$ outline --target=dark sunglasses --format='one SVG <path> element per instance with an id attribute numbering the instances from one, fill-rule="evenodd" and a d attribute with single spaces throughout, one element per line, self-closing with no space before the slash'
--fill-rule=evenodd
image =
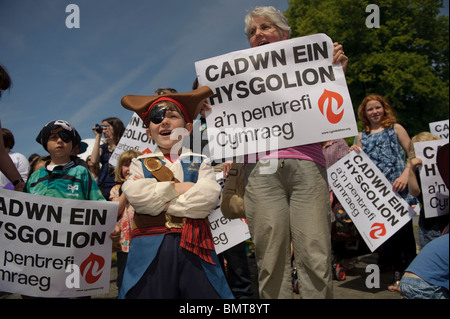
<path id="1" fill-rule="evenodd" d="M 64 143 L 68 143 L 68 142 L 72 141 L 72 136 L 69 132 L 65 130 L 62 130 L 57 133 L 57 134 L 61 139 Z"/>

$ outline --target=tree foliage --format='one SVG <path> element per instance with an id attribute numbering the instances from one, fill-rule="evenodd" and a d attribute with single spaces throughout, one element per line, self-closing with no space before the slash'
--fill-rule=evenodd
<path id="1" fill-rule="evenodd" d="M 286 14 L 292 29 L 292 37 L 304 36 L 316 33 L 326 33 L 333 41 L 343 44 L 345 52 L 349 59 L 346 77 L 355 112 L 364 97 L 372 93 L 380 94 L 390 101 L 397 113 L 399 122 L 405 127 L 411 136 L 421 131 L 429 131 L 429 122 L 449 119 L 449 41 L 449 23 L 448 16 L 439 15 L 440 9 L 443 5 L 441 0 L 383 0 L 375 1 L 353 0 L 291 0 Z M 379 9 L 379 28 L 367 28 L 366 21 L 374 11 L 365 12 L 368 4 L 376 4 Z"/>

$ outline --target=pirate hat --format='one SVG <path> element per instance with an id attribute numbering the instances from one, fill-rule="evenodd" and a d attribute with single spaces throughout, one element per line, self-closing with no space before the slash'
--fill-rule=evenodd
<path id="1" fill-rule="evenodd" d="M 55 121 L 48 122 L 41 130 L 36 138 L 36 141 L 43 146 L 47 152 L 47 145 L 48 139 L 52 131 L 60 127 L 62 127 L 64 131 L 66 131 L 65 137 L 68 139 L 64 142 L 71 140 L 72 142 L 72 148 L 81 142 L 81 138 L 79 134 L 76 130 L 71 124 L 66 121 L 62 120 L 53 120 Z"/>
<path id="2" fill-rule="evenodd" d="M 208 86 L 204 86 L 190 92 L 184 93 L 171 93 L 160 95 L 149 96 L 139 95 L 127 95 L 122 98 L 121 103 L 124 108 L 136 112 L 146 125 L 149 123 L 148 114 L 153 105 L 160 101 L 172 101 L 180 108 L 187 122 L 192 122 L 200 112 L 203 100 L 213 95 L 212 91 Z"/>

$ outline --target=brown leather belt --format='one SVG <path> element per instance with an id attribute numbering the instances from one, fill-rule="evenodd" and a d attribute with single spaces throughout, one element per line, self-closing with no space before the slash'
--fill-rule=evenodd
<path id="1" fill-rule="evenodd" d="M 140 228 L 156 226 L 164 226 L 168 228 L 183 228 L 186 218 L 172 216 L 163 212 L 156 216 L 147 215 L 143 214 L 135 213 L 134 220 L 135 228 Z M 179 183 L 179 180 L 175 178 L 172 171 L 167 167 L 157 158 L 150 157 L 144 159 L 143 162 L 145 166 L 152 174 L 158 181 L 174 181 L 175 183 Z"/>
<path id="2" fill-rule="evenodd" d="M 135 213 L 134 216 L 134 220 L 135 228 L 141 228 L 159 226 L 164 226 L 168 228 L 184 228 L 185 218 L 172 216 L 163 212 L 156 216 L 152 216 L 143 214 Z"/>
<path id="3" fill-rule="evenodd" d="M 179 183 L 179 180 L 174 177 L 173 173 L 169 168 L 162 164 L 162 163 L 158 158 L 150 157 L 143 159 L 143 161 L 144 165 L 158 181 L 174 181 L 175 183 Z"/>

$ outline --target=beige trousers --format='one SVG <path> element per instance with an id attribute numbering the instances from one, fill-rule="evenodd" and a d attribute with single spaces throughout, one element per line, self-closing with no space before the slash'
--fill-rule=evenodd
<path id="1" fill-rule="evenodd" d="M 269 161 L 259 161 L 251 172 L 247 184 L 245 194 L 245 204 L 247 219 L 252 239 L 255 244 L 255 255 L 258 269 L 259 297 L 273 299 L 293 297 L 291 278 L 291 241 L 293 246 L 296 267 L 298 275 L 301 298 L 332 298 L 331 247 L 331 226 L 330 201 L 325 168 L 311 161 L 294 159 L 276 159 Z M 277 163 L 276 172 L 269 174 L 264 174 L 263 168 Z"/>

